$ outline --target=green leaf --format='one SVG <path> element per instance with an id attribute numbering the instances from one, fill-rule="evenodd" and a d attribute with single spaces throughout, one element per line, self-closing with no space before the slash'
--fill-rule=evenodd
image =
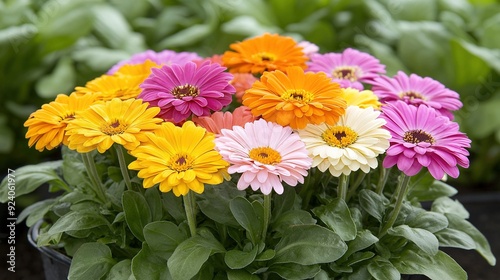
<path id="1" fill-rule="evenodd" d="M 433 201 L 439 198 L 445 196 L 452 196 L 456 194 L 457 190 L 451 186 L 441 181 L 435 179 L 427 172 L 417 175 L 418 178 L 412 178 L 411 183 L 412 186 L 407 196 L 410 201 L 415 198 L 419 201 Z"/>
<path id="2" fill-rule="evenodd" d="M 444 214 L 451 213 L 449 214 L 457 215 L 465 219 L 469 219 L 469 214 L 465 207 L 457 200 L 453 200 L 450 198 L 446 197 L 442 197 L 437 199 L 433 202 L 433 203 L 431 207 L 431 211 Z"/>
<path id="3" fill-rule="evenodd" d="M 412 228 L 407 225 L 400 225 L 393 228 L 389 229 L 388 234 L 395 236 L 400 236 L 405 238 L 411 241 L 417 245 L 421 250 L 427 254 L 431 255 L 435 255 L 438 251 L 439 243 L 435 235 L 428 231 L 424 229 L 418 228 Z"/>
<path id="4" fill-rule="evenodd" d="M 359 193 L 359 200 L 361 208 L 380 222 L 381 222 L 385 212 L 385 208 L 389 201 L 385 197 L 378 194 L 370 190 L 363 189 Z"/>
<path id="5" fill-rule="evenodd" d="M 434 212 L 423 211 L 419 211 L 416 215 L 410 218 L 407 218 L 407 223 L 409 227 L 415 228 L 419 228 L 424 229 L 432 233 L 442 230 L 448 226 L 448 222 L 447 218 L 443 214 Z"/>
<path id="6" fill-rule="evenodd" d="M 61 147 L 62 160 L 63 158 L 62 167 L 62 171 L 64 179 L 69 185 L 77 186 L 89 181 L 89 176 L 87 175 L 87 171 L 83 162 L 81 154 L 75 151 L 70 149 L 66 146 Z"/>
<path id="7" fill-rule="evenodd" d="M 56 201 L 56 199 L 45 199 L 47 200 L 40 201 L 33 204 L 22 210 L 22 211 L 17 218 L 17 223 L 20 223 L 27 217 L 26 225 L 29 227 L 33 226 L 36 222 L 43 218 L 48 211 L 55 205 Z"/>
<path id="8" fill-rule="evenodd" d="M 348 207 L 346 203 L 343 199 L 337 198 L 328 204 L 320 206 L 311 210 L 319 219 L 325 223 L 328 228 L 332 230 L 340 236 L 344 241 L 348 241 L 353 240 L 356 236 L 357 231 L 356 226 L 352 218 Z"/>
<path id="9" fill-rule="evenodd" d="M 300 225 L 312 225 L 316 224 L 316 220 L 313 218 L 309 212 L 303 210 L 293 209 L 295 210 L 290 210 L 283 213 L 271 224 L 272 229 L 278 232 L 283 233 L 289 230 L 290 227 Z"/>
<path id="10" fill-rule="evenodd" d="M 392 264 L 392 263 L 385 259 L 381 257 L 375 257 L 368 265 L 368 270 L 371 275 L 377 280 L 397 280 L 401 279 L 401 276 L 399 272 Z"/>
<path id="11" fill-rule="evenodd" d="M 144 236 L 143 232 L 144 228 L 147 224 L 151 222 L 151 215 L 149 207 L 145 198 L 140 193 L 133 191 L 128 190 L 123 193 L 122 202 L 126 220 L 128 226 L 131 231 L 139 240 L 144 241 Z"/>
<path id="12" fill-rule="evenodd" d="M 273 263 L 295 263 L 303 265 L 309 265 L 332 262 L 341 257 L 347 250 L 347 246 L 335 232 L 317 225 L 299 225 L 290 228 L 288 232 L 283 237 L 275 247 L 276 253 Z"/>
<path id="13" fill-rule="evenodd" d="M 77 62 L 87 66 L 94 71 L 99 72 L 105 72 L 111 68 L 115 64 L 122 60 L 130 58 L 130 54 L 128 52 L 121 50 L 115 50 L 109 49 L 102 47 L 88 47 L 83 49 L 76 51 L 72 53 L 72 58 Z"/>
<path id="14" fill-rule="evenodd" d="M 260 240 L 263 227 L 263 214 L 259 213 L 260 211 L 257 210 L 252 203 L 249 202 L 246 198 L 242 197 L 237 197 L 230 201 L 230 210 L 234 217 L 237 221 L 247 232 L 251 240 L 254 245 L 258 244 Z"/>
<path id="15" fill-rule="evenodd" d="M 128 278 L 132 275 L 131 268 L 131 261 L 130 259 L 126 259 L 117 263 L 113 266 L 109 272 L 109 273 L 106 278 L 106 280 L 119 280 L 130 279 Z"/>
<path id="16" fill-rule="evenodd" d="M 275 257 L 276 252 L 272 249 L 267 249 L 263 251 L 263 252 L 256 256 L 255 260 L 258 261 L 266 261 L 270 260 Z"/>
<path id="17" fill-rule="evenodd" d="M 453 62 L 455 74 L 455 83 L 460 86 L 469 85 L 475 85 L 481 83 L 490 71 L 490 67 L 487 62 L 483 59 L 472 53 L 464 47 L 464 43 L 460 41 L 456 40 L 451 40 L 451 49 L 453 58 Z"/>
<path id="18" fill-rule="evenodd" d="M 224 260 L 227 266 L 232 269 L 239 269 L 244 268 L 252 263 L 255 259 L 257 255 L 258 251 L 258 246 L 254 246 L 252 250 L 250 251 L 233 250 L 227 251 L 224 257 Z"/>
<path id="19" fill-rule="evenodd" d="M 167 259 L 174 251 L 178 245 L 188 238 L 185 232 L 179 229 L 179 227 L 173 223 L 169 221 L 158 221 L 147 224 L 144 228 L 144 237 L 146 241 L 150 247 L 152 251 L 158 252 Z"/>
<path id="20" fill-rule="evenodd" d="M 438 10 L 438 6 L 436 1 L 432 0 L 403 0 L 398 2 L 386 1 L 382 2 L 387 2 L 389 10 L 393 16 L 393 18 L 397 20 L 414 21 L 435 21 L 437 18 Z"/>
<path id="21" fill-rule="evenodd" d="M 47 162 L 35 165 L 27 165 L 17 169 L 9 176 L 4 177 L 0 185 L 0 202 L 5 203 L 10 199 L 8 194 L 9 190 L 8 186 L 10 177 L 15 179 L 15 191 L 16 197 L 33 192 L 35 190 L 43 184 L 48 183 L 62 185 L 67 187 L 62 178 L 58 176 L 55 170 L 61 166 L 62 162 L 61 160 L 57 161 Z"/>
<path id="22" fill-rule="evenodd" d="M 212 235 L 212 239 L 205 236 L 196 235 L 186 240 L 179 244 L 172 255 L 168 260 L 168 267 L 173 278 L 174 279 L 190 279 L 198 273 L 204 263 L 208 260 L 209 256 L 216 253 L 225 251 L 223 247 Z"/>
<path id="23" fill-rule="evenodd" d="M 468 52 L 472 55 L 473 55 L 481 59 L 486 63 L 498 73 L 500 73 L 500 50 L 498 49 L 490 49 L 483 47 L 481 47 L 465 41 L 458 41 L 459 44 Z M 479 73 L 483 75 L 483 72 Z"/>
<path id="24" fill-rule="evenodd" d="M 53 235 L 70 231 L 80 231 L 90 229 L 109 224 L 108 222 L 102 215 L 95 211 L 89 210 L 91 211 L 72 211 L 63 216 L 54 223 L 48 232 L 51 235 Z"/>
<path id="25" fill-rule="evenodd" d="M 136 280 L 166 279 L 173 279 L 170 275 L 168 269 L 167 262 L 164 258 L 159 258 L 150 248 L 145 241 L 142 245 L 142 249 L 133 257 L 132 262 L 132 273 Z"/>
<path id="26" fill-rule="evenodd" d="M 115 263 L 112 257 L 111 251 L 108 246 L 96 242 L 94 243 L 88 243 L 82 244 L 73 257 L 68 278 L 69 280 L 92 279 L 99 279 L 108 273 Z"/>
<path id="27" fill-rule="evenodd" d="M 500 33 L 500 15 L 496 14 L 485 21 L 483 22 L 481 35 L 480 40 L 480 44 L 485 47 L 492 49 L 500 49 L 500 40 L 497 35 L 498 34 Z"/>
<path id="28" fill-rule="evenodd" d="M 312 278 L 321 271 L 321 267 L 318 265 L 302 265 L 294 263 L 286 263 L 282 264 L 274 264 L 270 267 L 268 271 L 278 274 L 282 279 L 291 279 L 289 280 L 298 279 L 307 279 Z"/>
<path id="29" fill-rule="evenodd" d="M 271 218 L 271 223 L 275 222 L 277 218 L 278 218 L 284 213 L 292 209 L 294 209 L 294 205 L 295 205 L 297 200 L 297 196 L 298 196 L 294 188 L 288 186 L 284 186 L 284 191 L 281 195 L 277 195 L 277 194 L 273 196 L 273 204 Z"/>
<path id="30" fill-rule="evenodd" d="M 261 279 L 259 277 L 248 272 L 244 270 L 228 270 L 227 273 L 228 280 L 257 280 Z"/>
<path id="31" fill-rule="evenodd" d="M 369 247 L 370 246 L 376 243 L 379 239 L 368 230 L 364 229 L 357 232 L 357 235 L 355 239 L 349 242 L 347 242 L 348 248 L 344 255 L 343 255 L 341 259 L 339 259 L 339 263 L 341 263 L 346 260 L 349 256 L 355 252 L 357 252 Z"/>
<path id="32" fill-rule="evenodd" d="M 209 36 L 213 32 L 213 28 L 208 24 L 195 24 L 167 37 L 167 38 L 158 43 L 158 47 L 162 49 L 168 49 L 187 46 L 188 45 L 194 44 Z"/>
<path id="33" fill-rule="evenodd" d="M 494 266 L 496 263 L 496 259 L 492 252 L 489 244 L 487 240 L 483 234 L 475 227 L 469 222 L 464 219 L 460 216 L 452 213 L 445 214 L 449 221 L 449 228 L 456 229 L 465 233 L 469 235 L 474 241 L 476 245 L 476 251 L 486 259 L 490 265 Z"/>
<path id="34" fill-rule="evenodd" d="M 151 220 L 154 221 L 160 221 L 163 217 L 163 211 L 161 198 L 159 189 L 157 188 L 150 188 L 145 191 L 144 195 L 151 212 Z"/>
<path id="35" fill-rule="evenodd" d="M 467 234 L 457 229 L 446 228 L 442 230 L 435 233 L 435 234 L 439 241 L 441 247 L 452 247 L 459 248 L 467 250 L 476 249 L 476 245 L 474 240 Z"/>
<path id="36" fill-rule="evenodd" d="M 245 192 L 239 190 L 228 182 L 226 182 L 219 185 L 210 186 L 205 188 L 205 190 L 202 195 L 198 196 L 197 203 L 200 209 L 206 216 L 215 221 L 224 225 L 237 227 L 240 226 L 232 214 L 230 208 L 230 201 L 234 198 L 240 196 L 244 196 Z"/>
<path id="37" fill-rule="evenodd" d="M 38 28 L 34 25 L 30 23 L 26 23 L 21 25 L 5 27 L 0 30 L 0 45 L 5 45 L 10 44 L 14 49 L 17 53 L 19 45 L 23 44 L 27 41 L 34 37 L 38 32 Z"/>
<path id="38" fill-rule="evenodd" d="M 169 192 L 167 193 L 162 193 L 162 201 L 163 207 L 174 220 L 178 223 L 180 223 L 186 220 L 185 211 L 183 205 L 182 199 L 181 197 L 177 197 L 172 193 L 174 192 Z"/>
<path id="39" fill-rule="evenodd" d="M 43 98 L 47 98 L 54 99 L 58 94 L 63 93 L 71 92 L 75 85 L 76 74 L 73 65 L 73 60 L 67 56 L 60 59 L 52 73 L 48 75 L 43 77 L 36 82 L 35 87 L 38 95 Z"/>
<path id="40" fill-rule="evenodd" d="M 489 99 L 485 102 L 482 102 L 477 105 L 477 109 L 470 117 L 467 121 L 472 129 L 469 130 L 470 135 L 474 137 L 481 138 L 485 138 L 490 135 L 500 130 L 500 110 L 498 110 L 500 103 L 500 99 Z M 498 92 L 494 94 L 498 96 Z"/>
<path id="41" fill-rule="evenodd" d="M 434 280 L 446 279 L 461 280 L 467 280 L 467 274 L 455 260 L 442 251 L 438 251 L 437 255 L 431 256 L 426 254 L 422 254 L 415 250 L 408 249 L 403 252 L 398 257 L 391 260 L 393 264 L 401 274 L 409 274 L 413 275 L 418 274 L 422 274 Z"/>

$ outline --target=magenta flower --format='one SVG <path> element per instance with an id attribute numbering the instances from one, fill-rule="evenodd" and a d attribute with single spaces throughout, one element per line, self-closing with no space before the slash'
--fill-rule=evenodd
<path id="1" fill-rule="evenodd" d="M 231 165 L 228 169 L 229 174 L 238 173 L 242 173 L 237 185 L 238 189 L 243 190 L 250 186 L 254 191 L 259 190 L 266 195 L 270 194 L 273 189 L 277 194 L 282 194 L 284 190 L 282 181 L 291 186 L 296 186 L 298 182 L 303 183 L 308 170 L 311 166 L 313 160 L 308 155 L 305 145 L 297 134 L 293 132 L 290 127 L 284 127 L 272 122 L 268 122 L 262 119 L 250 123 L 246 123 L 244 127 L 234 126 L 232 130 L 222 129 L 220 137 L 216 138 L 216 149 L 218 149 L 224 160 L 228 161 Z"/>
<path id="2" fill-rule="evenodd" d="M 119 62 L 110 68 L 106 74 L 110 75 L 114 73 L 122 66 L 126 64 L 138 64 L 143 63 L 147 60 L 150 60 L 155 63 L 161 65 L 167 65 L 178 64 L 182 65 L 189 61 L 197 60 L 202 59 L 198 54 L 191 52 L 177 52 L 169 50 L 165 50 L 160 52 L 156 52 L 151 50 L 148 50 L 143 52 L 132 55 L 130 59 L 124 60 Z"/>
<path id="3" fill-rule="evenodd" d="M 402 101 L 397 101 L 383 106 L 383 112 L 382 116 L 387 122 L 386 127 L 391 133 L 390 145 L 383 162 L 383 166 L 387 168 L 397 165 L 398 169 L 410 176 L 417 174 L 423 167 L 427 167 L 431 175 L 438 180 L 442 179 L 445 173 L 454 178 L 458 178 L 459 172 L 457 165 L 466 168 L 470 165 L 467 157 L 470 153 L 465 149 L 470 147 L 471 142 L 464 133 L 459 132 L 458 124 L 441 115 L 434 109 L 425 105 L 417 106 L 410 105 Z"/>
<path id="4" fill-rule="evenodd" d="M 193 114 L 196 116 L 206 116 L 210 115 L 211 111 L 218 111 L 228 104 L 232 102 L 232 96 L 235 92 L 235 88 L 229 83 L 233 78 L 232 74 L 225 72 L 226 68 L 216 63 L 207 62 L 198 66 L 193 62 L 188 62 L 184 65 L 180 65 L 174 64 L 170 66 L 166 65 L 160 68 L 153 68 L 151 74 L 140 86 L 143 90 L 138 97 L 153 106 L 160 107 L 161 110 L 158 116 L 167 120 L 171 120 L 175 123 L 179 123 L 185 120 Z"/>
<path id="5" fill-rule="evenodd" d="M 367 53 L 361 52 L 355 49 L 347 48 L 341 53 L 335 53 L 317 54 L 311 55 L 311 60 L 308 64 L 308 70 L 315 72 L 325 72 L 328 76 L 332 77 L 333 81 L 338 82 L 342 88 L 355 88 L 362 91 L 364 88 L 362 83 L 366 83 L 371 84 L 372 80 L 381 74 L 385 74 L 385 65 L 381 64 L 379 60 Z"/>
<path id="6" fill-rule="evenodd" d="M 454 119 L 451 111 L 457 110 L 461 108 L 462 104 L 459 98 L 459 94 L 453 91 L 448 89 L 443 85 L 434 79 L 427 77 L 423 78 L 415 74 L 408 75 L 400 71 L 392 78 L 384 76 L 376 78 L 373 84 L 372 90 L 379 98 L 382 103 L 387 103 L 398 100 L 418 106 L 424 104 L 437 110 L 442 115 L 447 116 L 450 120 Z"/>

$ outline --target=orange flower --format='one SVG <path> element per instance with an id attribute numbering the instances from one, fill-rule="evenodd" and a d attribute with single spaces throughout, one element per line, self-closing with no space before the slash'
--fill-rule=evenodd
<path id="1" fill-rule="evenodd" d="M 265 34 L 258 37 L 252 38 L 236 43 L 229 45 L 235 51 L 226 51 L 223 55 L 222 60 L 225 66 L 228 67 L 230 72 L 235 73 L 263 73 L 264 71 L 283 70 L 291 66 L 298 66 L 304 69 L 307 67 L 306 62 L 308 59 L 302 50 L 302 47 L 298 46 L 296 41 L 289 37 L 281 36 L 277 34 Z"/>
<path id="2" fill-rule="evenodd" d="M 205 128 L 206 130 L 215 134 L 220 134 L 222 129 L 231 129 L 235 126 L 239 126 L 243 127 L 246 123 L 254 121 L 256 119 L 251 113 L 248 107 L 240 106 L 232 112 L 214 112 L 211 116 L 203 117 L 199 117 L 193 116 L 193 122 L 200 126 Z"/>
<path id="3" fill-rule="evenodd" d="M 346 106 L 346 102 L 341 96 L 341 90 L 339 85 L 333 82 L 323 73 L 304 72 L 300 67 L 291 67 L 286 69 L 286 72 L 279 71 L 265 72 L 262 76 L 260 80 L 254 83 L 251 89 L 247 90 L 243 96 L 243 105 L 249 107 L 254 115 L 279 124 L 284 126 L 288 125 L 295 129 L 299 129 L 303 128 L 308 124 L 319 124 L 325 122 L 332 125 L 336 123 L 340 116 L 344 114 Z"/>

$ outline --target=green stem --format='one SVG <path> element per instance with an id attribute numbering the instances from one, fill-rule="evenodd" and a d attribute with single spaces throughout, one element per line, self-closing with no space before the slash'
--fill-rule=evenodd
<path id="1" fill-rule="evenodd" d="M 98 198 L 102 202 L 106 202 L 106 198 L 104 188 L 98 174 L 95 163 L 90 153 L 90 152 L 86 153 L 82 153 L 82 158 L 88 174 L 91 180 L 92 186 L 92 187 Z"/>
<path id="2" fill-rule="evenodd" d="M 271 214 L 271 198 L 272 194 L 267 194 L 269 195 L 264 195 L 264 200 L 263 204 L 264 212 L 264 221 L 262 235 L 262 242 L 265 242 L 267 231 L 269 225 Z"/>
<path id="3" fill-rule="evenodd" d="M 376 190 L 376 193 L 380 195 L 383 191 L 387 181 L 390 171 L 390 169 L 387 169 L 380 166 L 380 174 L 379 179 Z"/>
<path id="4" fill-rule="evenodd" d="M 123 147 L 120 145 L 116 145 L 117 144 L 114 145 L 116 150 L 119 163 L 121 172 L 128 190 L 132 190 L 132 188 L 131 181 L 129 176 L 128 169 L 125 159 L 123 151 Z"/>
<path id="5" fill-rule="evenodd" d="M 360 172 L 356 178 L 355 182 L 350 186 L 347 194 L 346 201 L 348 201 L 355 193 L 357 189 L 361 184 L 366 175 L 366 173 L 362 172 Z"/>
<path id="6" fill-rule="evenodd" d="M 339 178 L 339 182 L 337 190 L 337 196 L 342 199 L 345 200 L 346 200 L 347 192 L 348 185 L 349 175 L 341 174 Z"/>
<path id="7" fill-rule="evenodd" d="M 402 173 L 396 190 L 397 196 L 394 208 L 389 217 L 389 218 L 381 230 L 378 237 L 379 239 L 383 237 L 387 232 L 394 224 L 398 216 L 403 204 L 404 199 L 405 199 L 409 184 L 410 179 L 411 177 L 406 175 Z"/>
<path id="8" fill-rule="evenodd" d="M 196 214 L 195 207 L 196 207 L 194 194 L 191 190 L 185 195 L 183 196 L 184 206 L 187 219 L 189 228 L 190 230 L 191 236 L 196 236 L 197 232 L 196 231 Z"/>

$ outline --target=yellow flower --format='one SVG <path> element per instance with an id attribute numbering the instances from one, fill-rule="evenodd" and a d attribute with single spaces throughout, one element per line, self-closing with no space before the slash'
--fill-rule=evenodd
<path id="1" fill-rule="evenodd" d="M 243 96 L 243 104 L 251 109 L 252 114 L 256 116 L 261 116 L 266 120 L 274 122 L 284 126 L 288 125 L 295 129 L 299 129 L 303 128 L 308 124 L 319 124 L 325 122 L 328 124 L 335 124 L 341 115 L 345 113 L 346 103 L 341 96 L 340 86 L 323 73 L 304 72 L 300 67 L 288 67 L 286 73 L 281 71 L 265 72 L 262 76 L 260 81 L 256 81 L 251 88 L 247 90 Z"/>
<path id="2" fill-rule="evenodd" d="M 366 90 L 360 91 L 356 89 L 352 88 L 342 88 L 342 96 L 346 101 L 348 106 L 357 106 L 361 108 L 366 108 L 371 107 L 377 110 L 381 110 L 381 104 L 379 101 L 377 96 L 370 90 Z"/>
<path id="3" fill-rule="evenodd" d="M 106 102 L 93 105 L 89 108 L 76 114 L 74 120 L 67 126 L 68 142 L 68 147 L 81 153 L 89 152 L 96 149 L 102 154 L 115 143 L 122 145 L 128 150 L 136 148 L 139 144 L 146 131 L 154 131 L 163 120 L 155 117 L 158 113 L 160 109 L 157 107 L 148 108 L 148 104 L 136 99 L 122 100 L 115 98 Z"/>
<path id="4" fill-rule="evenodd" d="M 68 145 L 68 135 L 65 133 L 68 123 L 73 120 L 75 113 L 80 111 L 86 109 L 95 102 L 95 96 L 86 94 L 87 95 L 81 95 L 74 93 L 70 95 L 59 94 L 54 101 L 44 105 L 38 110 L 31 114 L 29 118 L 23 125 L 28 128 L 26 135 L 29 140 L 28 144 L 31 148 L 36 143 L 35 147 L 38 151 L 49 150 L 56 148 L 61 144 Z"/>
<path id="5" fill-rule="evenodd" d="M 306 62 L 308 58 L 302 50 L 303 48 L 297 45 L 297 42 L 290 37 L 282 36 L 275 34 L 264 34 L 264 35 L 249 39 L 229 45 L 235 51 L 227 51 L 223 54 L 222 59 L 224 66 L 228 67 L 230 72 L 235 73 L 262 73 L 265 71 L 284 70 L 288 67 L 293 66 L 298 66 L 304 69 L 307 67 Z"/>
<path id="6" fill-rule="evenodd" d="M 122 76 L 131 77 L 141 77 L 142 79 L 143 80 L 147 78 L 151 73 L 151 69 L 154 68 L 158 68 L 162 66 L 150 60 L 147 60 L 142 63 L 136 64 L 126 64 L 120 67 L 113 75 L 115 76 L 124 77 Z"/>
<path id="7" fill-rule="evenodd" d="M 104 101 L 108 101 L 114 98 L 118 98 L 124 100 L 135 98 L 140 94 L 141 90 L 139 86 L 145 78 L 139 75 L 135 76 L 123 75 L 103 75 L 86 83 L 85 87 L 76 87 L 75 89 L 78 93 L 83 94 L 92 94 L 96 95 L 97 99 Z"/>
<path id="8" fill-rule="evenodd" d="M 149 188 L 159 183 L 159 189 L 163 192 L 168 192 L 172 190 L 175 196 L 186 195 L 190 190 L 201 194 L 204 190 L 204 184 L 218 184 L 228 177 L 227 168 L 229 164 L 223 160 L 221 155 L 215 150 L 214 135 L 207 132 L 204 128 L 195 126 L 193 122 L 187 121 L 180 128 L 171 123 L 164 123 L 152 134 L 147 135 L 149 140 L 130 152 L 138 159 L 129 164 L 129 169 L 135 170 L 139 170 L 138 176 L 143 179 L 143 187 Z"/>

